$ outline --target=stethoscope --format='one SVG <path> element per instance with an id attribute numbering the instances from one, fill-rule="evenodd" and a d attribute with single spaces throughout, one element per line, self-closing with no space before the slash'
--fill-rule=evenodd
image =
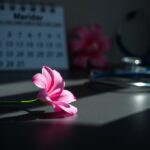
<path id="1" fill-rule="evenodd" d="M 90 75 L 90 79 L 93 81 L 103 81 L 100 79 L 104 79 L 104 77 L 106 81 L 108 76 L 114 78 L 118 77 L 125 78 L 131 78 L 136 82 L 130 82 L 129 84 L 142 87 L 150 87 L 150 83 L 141 81 L 141 83 L 139 79 L 148 78 L 146 79 L 150 78 L 150 46 L 146 49 L 142 51 L 143 53 L 139 55 L 134 52 L 129 48 L 128 49 L 124 41 L 123 36 L 124 36 L 122 30 L 123 29 L 125 24 L 131 23 L 139 14 L 143 16 L 141 17 L 144 18 L 146 23 L 148 27 L 148 32 L 150 33 L 149 23 L 144 12 L 139 10 L 135 11 L 133 11 L 128 13 L 120 22 L 117 26 L 116 31 L 115 29 L 115 34 L 114 38 L 120 50 L 121 50 L 125 57 L 121 58 L 123 59 L 121 60 L 129 66 L 128 70 L 119 70 L 111 72 L 104 72 L 97 70 L 91 71 Z M 137 80 L 138 82 L 135 81 Z"/>
<path id="2" fill-rule="evenodd" d="M 141 55 L 132 52 L 131 48 L 127 48 L 123 39 L 123 34 L 122 30 L 124 25 L 127 24 L 131 23 L 138 15 L 141 15 L 141 18 L 144 20 L 140 20 L 144 22 L 147 29 L 147 31 L 149 34 L 150 35 L 150 25 L 147 17 L 145 13 L 141 10 L 137 10 L 135 11 L 129 12 L 121 21 L 118 25 L 116 31 L 115 36 L 115 40 L 120 49 L 124 55 L 128 57 L 140 59 L 141 61 L 141 65 L 146 66 L 150 66 L 150 42 L 149 40 L 149 45 L 146 49 L 142 49 L 142 52 L 144 53 L 140 54 Z M 141 39 L 143 38 L 142 36 Z M 150 38 L 150 36 L 148 37 Z"/>

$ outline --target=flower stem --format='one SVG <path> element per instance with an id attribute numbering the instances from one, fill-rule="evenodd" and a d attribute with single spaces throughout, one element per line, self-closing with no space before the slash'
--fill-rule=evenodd
<path id="1" fill-rule="evenodd" d="M 0 100 L 0 104 L 39 104 L 42 102 L 37 99 L 33 99 L 31 100 L 14 100 L 16 101 L 10 100 Z"/>

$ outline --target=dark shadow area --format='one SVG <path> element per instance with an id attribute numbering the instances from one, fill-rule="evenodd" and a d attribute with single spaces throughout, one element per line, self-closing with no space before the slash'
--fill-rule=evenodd
<path id="1" fill-rule="evenodd" d="M 0 104 L 0 114 L 8 112 L 12 112 L 16 111 L 23 110 L 30 108 L 32 108 L 37 107 L 42 105 L 40 104 Z M 12 101 L 10 100 L 16 101 L 32 99 L 36 98 L 37 94 L 37 92 L 30 92 L 32 93 L 20 94 L 19 94 L 11 96 L 0 97 L 1 102 L 2 100 L 5 101 L 5 100 L 10 101 L 8 100 Z"/>
<path id="2" fill-rule="evenodd" d="M 66 89 L 70 90 L 77 98 L 80 98 L 93 95 L 107 92 L 111 92 L 116 91 L 124 88 L 118 85 L 105 84 L 105 83 L 92 82 L 88 81 L 90 82 L 86 82 L 82 84 L 73 86 L 69 86 L 64 89 Z M 10 96 L 0 97 L 1 100 L 18 100 L 29 99 L 33 99 L 37 96 L 37 92 L 30 92 L 32 93 L 19 94 Z M 13 87 L 16 88 L 18 87 Z"/>
<path id="3" fill-rule="evenodd" d="M 80 126 L 74 127 L 73 135 L 69 139 L 64 145 L 64 149 L 69 149 L 69 145 L 66 143 L 71 143 L 71 144 L 74 149 L 78 149 L 82 147 L 89 149 L 117 149 L 121 150 L 138 149 L 149 149 L 150 147 L 149 143 L 150 133 L 150 120 L 149 118 L 150 114 L 150 110 L 146 110 L 146 111 L 141 112 L 124 118 L 102 126 L 96 125 L 98 126 Z"/>
<path id="4" fill-rule="evenodd" d="M 1 150 L 6 149 L 4 150 L 11 149 L 36 149 L 41 150 L 46 149 L 46 150 L 50 149 L 57 150 L 68 150 L 73 149 L 71 150 L 84 149 L 116 149 L 120 150 L 139 149 L 143 149 L 145 150 L 150 148 L 149 142 L 150 132 L 150 118 L 149 120 L 150 113 L 150 109 L 145 111 L 141 112 L 127 117 L 102 126 L 100 125 L 92 126 L 94 125 L 85 125 L 75 124 L 77 125 L 71 123 L 67 124 L 60 122 L 53 122 L 49 123 L 39 122 L 30 122 L 26 123 L 18 122 L 4 121 L 6 122 L 0 122 L 0 130 Z M 9 140 L 9 145 L 8 143 Z"/>
<path id="5" fill-rule="evenodd" d="M 59 119 L 64 118 L 72 116 L 71 115 L 63 111 L 59 112 L 50 112 L 38 111 L 34 111 L 24 110 L 28 113 L 26 114 L 15 116 L 8 117 L 2 118 L 0 118 L 0 121 L 33 121 L 37 119 L 44 119 L 42 120 L 47 119 Z"/>
<path id="6" fill-rule="evenodd" d="M 31 80 L 33 75 L 38 72 L 36 71 L 0 71 L 0 84 L 4 84 L 9 83 L 19 82 L 29 80 Z"/>
<path id="7" fill-rule="evenodd" d="M 27 93 L 12 95 L 8 96 L 0 97 L 0 100 L 23 100 L 32 99 L 36 98 L 36 97 L 38 93 L 36 92 L 29 92 L 31 93 Z"/>
<path id="8" fill-rule="evenodd" d="M 102 83 L 92 82 L 93 81 L 89 82 L 91 81 L 87 82 L 81 85 L 67 87 L 67 89 L 74 93 L 74 95 L 78 98 L 87 97 L 85 96 L 90 96 L 94 95 L 99 94 L 110 92 L 118 91 L 119 90 L 124 88 L 118 85 L 114 85 Z"/>
<path id="9" fill-rule="evenodd" d="M 0 115 L 2 114 L 14 112 L 23 110 L 26 111 L 30 108 L 35 108 L 41 106 L 43 106 L 43 104 L 29 104 L 25 103 L 27 104 L 0 104 Z M 8 100 L 12 101 L 11 100 L 15 101 L 26 100 L 35 99 L 37 95 L 37 92 L 30 92 L 32 93 L 19 94 L 11 96 L 0 97 L 1 102 L 2 100 L 5 101 L 5 100 L 10 101 Z"/>
<path id="10" fill-rule="evenodd" d="M 86 82 L 86 83 L 79 85 L 71 86 L 66 88 L 69 90 L 76 96 L 77 100 L 82 100 L 81 98 L 94 95 L 103 93 L 116 91 L 121 89 L 122 87 L 100 83 L 92 82 Z M 35 108 L 41 106 L 43 106 L 43 104 L 0 104 L 0 114 L 2 114 L 14 112 L 23 110 L 24 111 L 29 111 L 30 108 Z M 0 100 L 4 100 L 2 101 L 9 100 L 13 100 L 17 101 L 22 100 L 35 99 L 37 95 L 37 92 L 30 92 L 32 93 L 20 94 L 19 94 L 11 96 L 0 97 Z M 28 120 L 29 117 L 29 120 L 33 120 L 34 119 L 39 118 L 39 116 L 35 115 L 35 111 L 33 114 L 33 112 L 23 116 L 19 116 L 19 119 L 15 118 L 14 119 L 15 120 Z M 13 118 L 7 118 L 12 120 Z M 39 115 L 39 112 L 36 113 Z M 46 115 L 45 113 L 44 115 Z M 49 114 L 48 115 L 49 117 Z"/>
<path id="11" fill-rule="evenodd" d="M 27 70 L 23 71 L 25 70 L 17 71 L 0 71 L 0 84 L 4 84 L 9 83 L 19 82 L 28 80 L 32 80 L 32 78 L 36 73 L 40 73 L 41 71 L 41 69 L 37 70 Z M 64 79 L 81 79 L 87 77 L 88 77 L 87 73 L 86 73 L 82 71 L 70 71 L 62 70 L 58 70 Z"/>

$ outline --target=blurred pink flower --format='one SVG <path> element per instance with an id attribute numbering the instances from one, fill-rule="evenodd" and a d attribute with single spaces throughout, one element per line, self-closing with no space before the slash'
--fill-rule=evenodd
<path id="1" fill-rule="evenodd" d="M 73 60 L 73 65 L 83 68 L 86 68 L 89 62 L 92 66 L 100 68 L 105 68 L 107 64 L 107 61 L 103 53 L 110 49 L 111 45 L 111 39 L 103 35 L 103 33 L 102 29 L 99 25 L 93 24 L 95 25 L 87 26 L 80 26 L 73 29 L 70 34 L 72 38 L 69 41 L 69 49 L 71 54 L 72 62 Z"/>
<path id="2" fill-rule="evenodd" d="M 39 92 L 37 97 L 44 102 L 48 103 L 47 104 L 52 106 L 56 112 L 64 110 L 62 111 L 64 111 L 70 114 L 74 114 L 77 113 L 77 108 L 69 104 L 70 103 L 76 101 L 76 99 L 73 94 L 69 91 L 68 90 L 64 90 L 65 83 L 59 72 L 55 71 L 57 70 L 52 70 L 52 69 L 46 66 L 43 66 L 42 71 L 42 73 L 38 73 L 33 76 L 32 81 L 37 87 L 41 88 L 41 91 Z"/>

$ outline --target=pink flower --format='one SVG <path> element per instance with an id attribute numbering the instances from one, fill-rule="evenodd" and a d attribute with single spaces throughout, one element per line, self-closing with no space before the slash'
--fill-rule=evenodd
<path id="1" fill-rule="evenodd" d="M 65 83 L 59 72 L 55 71 L 57 70 L 52 70 L 52 69 L 46 66 L 43 66 L 42 71 L 42 73 L 38 73 L 33 76 L 32 81 L 37 87 L 41 88 L 41 90 L 38 94 L 37 97 L 44 102 L 48 103 L 47 104 L 52 106 L 56 112 L 60 111 L 64 111 L 70 114 L 74 114 L 77 113 L 77 108 L 69 104 L 70 103 L 76 101 L 76 99 L 70 91 L 66 90 L 64 90 Z"/>
<path id="2" fill-rule="evenodd" d="M 98 25 L 94 24 L 95 25 L 87 26 L 82 26 L 74 28 L 71 33 L 71 37 L 72 36 L 74 37 L 69 40 L 69 49 L 73 59 L 73 64 L 82 68 L 86 68 L 89 62 L 92 66 L 103 68 L 107 65 L 107 61 L 105 57 L 104 56 L 104 52 L 106 52 L 111 46 L 111 39 L 105 36 L 104 36 L 102 28 Z"/>

